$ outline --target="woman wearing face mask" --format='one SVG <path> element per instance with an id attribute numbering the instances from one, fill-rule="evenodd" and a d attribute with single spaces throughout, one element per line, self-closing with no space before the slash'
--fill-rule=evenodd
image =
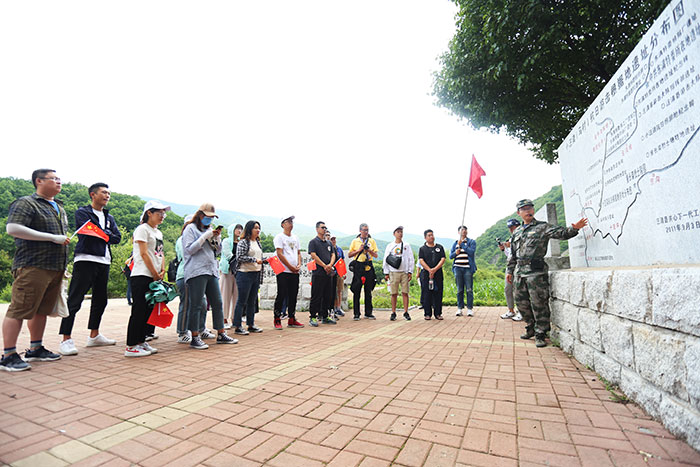
<path id="1" fill-rule="evenodd" d="M 212 204 L 206 203 L 201 206 L 183 232 L 182 239 L 184 254 L 184 278 L 187 286 L 189 305 L 188 324 L 193 337 L 189 347 L 196 349 L 205 349 L 209 346 L 204 343 L 199 335 L 199 326 L 202 316 L 206 311 L 204 300 L 205 295 L 211 306 L 212 310 L 213 327 L 218 331 L 216 344 L 234 344 L 239 341 L 226 335 L 224 328 L 222 302 L 219 284 L 219 270 L 216 256 L 221 250 L 220 236 L 221 228 L 213 229 L 211 225 L 213 218 L 218 217 Z"/>
<path id="2" fill-rule="evenodd" d="M 146 202 L 140 225 L 133 231 L 133 256 L 134 266 L 131 272 L 132 300 L 131 314 L 128 325 L 125 357 L 140 357 L 154 354 L 158 351 L 146 342 L 147 323 L 152 307 L 147 304 L 146 296 L 151 282 L 161 280 L 165 273 L 163 258 L 163 234 L 158 228 L 165 218 L 170 207 L 154 200 Z"/>
<path id="3" fill-rule="evenodd" d="M 228 237 L 222 241 L 222 246 L 221 257 L 219 265 L 221 274 L 220 282 L 221 286 L 221 293 L 223 301 L 224 325 L 226 329 L 230 328 L 236 304 L 238 293 L 235 277 L 235 271 L 230 271 L 230 259 L 234 256 L 240 235 L 243 230 L 243 226 L 239 224 L 235 225 L 231 224 L 228 229 Z"/>
<path id="4" fill-rule="evenodd" d="M 258 333 L 264 331 L 254 324 L 257 296 L 264 261 L 262 257 L 262 248 L 259 241 L 260 227 L 259 222 L 252 220 L 246 223 L 243 236 L 236 249 L 237 268 L 236 279 L 239 295 L 235 309 L 234 318 L 235 334 L 246 335 L 250 332 Z M 242 326 L 242 317 L 245 312 L 246 317 L 247 331 Z"/>

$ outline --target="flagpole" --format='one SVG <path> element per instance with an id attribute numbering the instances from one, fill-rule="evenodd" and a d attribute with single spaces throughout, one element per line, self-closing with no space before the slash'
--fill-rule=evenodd
<path id="1" fill-rule="evenodd" d="M 468 182 L 466 190 L 464 206 L 462 220 L 460 226 L 464 225 L 465 220 L 467 203 L 469 191 L 470 189 L 469 182 Z M 473 164 L 473 161 L 470 165 L 469 179 L 467 180 L 471 180 L 471 172 Z M 472 158 L 474 157 L 472 154 Z"/>

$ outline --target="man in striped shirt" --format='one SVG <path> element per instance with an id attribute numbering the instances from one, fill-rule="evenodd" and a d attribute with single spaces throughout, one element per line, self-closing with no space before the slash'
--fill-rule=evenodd
<path id="1" fill-rule="evenodd" d="M 473 316 L 473 276 L 477 269 L 475 258 L 475 253 L 477 245 L 475 240 L 467 237 L 467 227 L 462 225 L 457 229 L 460 235 L 460 239 L 454 243 L 451 250 L 450 259 L 453 259 L 453 271 L 457 287 L 458 310 L 455 316 L 462 316 L 464 307 L 464 296 L 465 290 L 467 297 L 467 316 Z"/>

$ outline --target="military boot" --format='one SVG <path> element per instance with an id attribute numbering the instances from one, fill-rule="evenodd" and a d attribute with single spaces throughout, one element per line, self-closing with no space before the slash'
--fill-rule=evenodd
<path id="1" fill-rule="evenodd" d="M 542 347 L 546 347 L 547 344 L 546 343 L 545 339 L 546 335 L 544 334 L 538 334 L 535 338 L 535 343 L 536 347 L 540 348 Z"/>
<path id="2" fill-rule="evenodd" d="M 520 336 L 520 338 L 526 340 L 531 338 L 535 336 L 535 333 L 533 328 L 526 328 L 526 333 Z"/>

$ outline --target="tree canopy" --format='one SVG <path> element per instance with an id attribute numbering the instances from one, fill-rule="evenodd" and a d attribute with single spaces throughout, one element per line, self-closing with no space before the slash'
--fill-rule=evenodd
<path id="1" fill-rule="evenodd" d="M 505 132 L 530 146 L 536 157 L 553 164 L 557 159 L 557 148 L 668 3 L 664 0 L 624 0 L 617 2 L 602 0 L 536 0 L 518 1 L 496 0 L 454 0 L 459 9 L 456 19 L 457 32 L 449 44 L 449 50 L 440 57 L 441 69 L 435 73 L 433 93 L 439 105 L 468 120 L 473 127 Z"/>

